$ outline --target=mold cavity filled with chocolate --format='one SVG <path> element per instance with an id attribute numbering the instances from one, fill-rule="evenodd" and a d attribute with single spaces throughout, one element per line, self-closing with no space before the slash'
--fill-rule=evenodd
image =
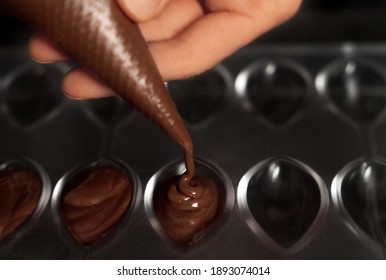
<path id="1" fill-rule="evenodd" d="M 157 191 L 154 201 L 154 210 L 161 225 L 171 239 L 180 245 L 192 245 L 198 242 L 209 230 L 213 221 L 215 220 L 219 213 L 220 207 L 220 199 L 218 187 L 214 181 L 207 177 L 196 176 L 189 182 L 183 181 L 183 177 L 175 176 L 163 184 Z"/>
<path id="2" fill-rule="evenodd" d="M 55 0 L 41 0 L 37 2 L 33 0 L 0 0 L 7 8 L 33 28 L 51 40 L 54 44 L 82 67 L 91 72 L 136 109 L 164 130 L 183 151 L 187 171 L 178 181 L 175 194 L 181 197 L 184 202 L 192 205 L 186 208 L 183 203 L 176 203 L 171 200 L 160 201 L 159 212 L 168 211 L 160 216 L 167 230 L 175 227 L 177 232 L 187 232 L 179 237 L 173 233 L 172 238 L 182 243 L 196 242 L 202 234 L 204 230 L 216 214 L 217 189 L 209 180 L 195 177 L 193 158 L 193 145 L 189 134 L 164 83 L 137 24 L 131 21 L 114 0 Z M 99 240 L 120 217 L 129 204 L 128 186 L 115 186 L 119 178 L 124 181 L 118 174 L 112 175 L 106 170 L 100 170 L 83 176 L 83 180 L 79 180 L 64 197 L 62 211 L 67 225 L 76 240 L 82 244 L 89 245 Z M 170 186 L 164 190 L 169 194 L 174 187 Z M 78 24 L 69 25 L 70 21 Z M 213 205 L 208 208 L 205 203 Z M 120 195 L 113 195 L 116 191 Z M 182 223 L 176 220 L 187 221 Z M 105 182 L 103 187 L 100 182 Z M 107 193 L 106 188 L 110 189 Z"/>
<path id="3" fill-rule="evenodd" d="M 116 224 L 127 211 L 131 202 L 133 194 L 133 189 L 132 184 L 128 176 L 122 171 L 112 167 L 101 167 L 91 170 L 86 170 L 77 174 L 66 184 L 65 189 L 60 206 L 64 222 L 74 239 L 82 246 L 91 246 L 102 239 Z"/>
<path id="4" fill-rule="evenodd" d="M 31 215 L 37 207 L 42 191 L 42 182 L 39 175 L 32 171 L 24 168 L 12 167 L 0 171 L 0 240 L 2 240 L 17 230 Z"/>
<path id="5" fill-rule="evenodd" d="M 152 176 L 147 185 L 144 197 L 145 209 L 149 216 L 151 224 L 160 235 L 171 242 L 177 249 L 188 250 L 210 239 L 220 229 L 222 224 L 228 216 L 233 206 L 234 198 L 234 193 L 231 181 L 227 175 L 217 166 L 205 161 L 196 158 L 194 161 L 196 169 L 193 177 L 188 178 L 189 171 L 185 171 L 185 164 L 181 161 L 172 163 L 164 167 Z"/>

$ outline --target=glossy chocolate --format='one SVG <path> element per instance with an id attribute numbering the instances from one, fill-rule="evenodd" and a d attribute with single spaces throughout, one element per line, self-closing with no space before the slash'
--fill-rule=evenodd
<path id="1" fill-rule="evenodd" d="M 32 171 L 19 168 L 11 168 L 0 171 L 0 241 L 12 233 L 17 229 L 27 220 L 37 207 L 42 190 L 42 182 L 39 176 Z"/>
<path id="2" fill-rule="evenodd" d="M 201 237 L 207 226 L 216 214 L 218 202 L 218 191 L 213 182 L 203 178 L 194 178 L 193 146 L 189 135 L 165 86 L 137 25 L 127 18 L 115 1 L 111 0 L 0 0 L 23 20 L 52 40 L 57 46 L 82 66 L 91 72 L 146 116 L 165 130 L 178 145 L 182 147 L 187 171 L 175 182 L 178 186 L 170 187 L 175 197 L 185 197 L 186 204 L 176 203 L 173 199 L 165 200 L 160 204 L 159 208 L 167 212 L 159 216 L 167 231 L 177 242 L 188 243 L 193 243 Z M 90 244 L 98 240 L 102 230 L 95 228 L 93 223 L 85 220 L 89 224 L 85 229 L 82 224 L 76 231 L 72 225 L 70 215 L 66 214 L 70 230 L 78 241 L 83 244 Z M 67 207 L 75 209 L 74 199 L 66 198 L 63 210 L 67 212 Z M 94 189 L 91 183 L 86 183 L 85 189 Z M 93 220 L 99 220 L 99 216 L 94 216 Z M 115 196 L 116 203 L 122 203 Z M 109 229 L 110 223 L 103 226 Z M 91 219 L 91 215 L 87 214 L 87 219 Z M 88 234 L 79 234 L 84 230 Z M 113 207 L 110 201 L 108 207 Z M 176 212 L 171 214 L 171 209 Z"/>
<path id="3" fill-rule="evenodd" d="M 115 0 L 0 0 L 2 4 L 9 8 L 17 16 L 37 31 L 45 35 L 60 49 L 75 61 L 88 70 L 109 86 L 118 94 L 148 118 L 165 130 L 179 146 L 183 147 L 188 173 L 188 180 L 194 175 L 194 166 L 192 156 L 192 143 L 189 135 L 167 90 L 140 31 L 137 25 L 130 20 L 121 10 Z"/>
<path id="4" fill-rule="evenodd" d="M 165 231 L 173 241 L 180 245 L 185 246 L 193 245 L 202 239 L 202 238 L 209 230 L 213 222 L 219 213 L 220 208 L 219 193 L 218 187 L 209 177 L 200 177 L 196 176 L 187 184 L 181 183 L 181 179 L 177 176 L 168 181 L 156 191 L 154 202 L 154 211 L 160 223 Z"/>
<path id="5" fill-rule="evenodd" d="M 81 245 L 92 245 L 102 239 L 121 218 L 127 211 L 131 202 L 133 193 L 133 188 L 127 175 L 121 171 L 113 168 L 105 167 L 89 171 L 82 172 L 70 180 L 66 188 L 68 190 L 63 197 L 61 206 L 61 210 L 65 224 L 76 241 Z"/>

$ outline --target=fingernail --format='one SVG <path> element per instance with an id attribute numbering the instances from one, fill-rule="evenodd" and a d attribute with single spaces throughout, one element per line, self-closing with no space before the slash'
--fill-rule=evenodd
<path id="1" fill-rule="evenodd" d="M 163 0 L 119 0 L 119 1 L 126 9 L 130 14 L 130 16 L 137 20 L 142 21 L 146 21 L 151 19 L 157 15 L 161 8 L 161 3 L 162 5 Z"/>
<path id="2" fill-rule="evenodd" d="M 62 88 L 61 90 L 63 95 L 68 98 L 72 100 L 86 100 L 86 98 L 79 97 L 77 96 L 73 96 L 69 94 Z"/>

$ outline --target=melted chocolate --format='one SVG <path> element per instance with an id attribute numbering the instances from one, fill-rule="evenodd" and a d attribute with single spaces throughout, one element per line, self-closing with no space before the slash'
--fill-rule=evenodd
<path id="1" fill-rule="evenodd" d="M 190 137 L 166 88 L 137 25 L 127 18 L 118 5 L 115 0 L 0 0 L 4 4 L 23 20 L 50 39 L 66 54 L 109 86 L 119 95 L 168 133 L 175 142 L 183 149 L 187 171 L 178 180 L 178 187 L 171 187 L 177 197 L 181 196 L 186 203 L 176 203 L 171 199 L 164 200 L 158 208 L 168 212 L 159 216 L 167 231 L 178 242 L 194 242 L 201 237 L 207 226 L 216 214 L 218 199 L 217 189 L 212 181 L 201 178 L 194 178 L 193 146 Z M 68 217 L 67 221 L 76 239 L 81 243 L 92 243 L 99 239 L 99 229 L 94 227 L 93 223 L 87 226 L 77 226 L 76 230 Z M 65 205 L 77 206 L 69 202 L 75 199 L 75 193 L 69 201 L 65 200 Z M 94 188 L 91 183 L 85 184 L 90 190 Z M 106 223 L 103 227 L 110 228 Z M 113 207 L 110 201 L 108 207 Z M 204 202 L 197 204 L 200 199 Z M 181 222 L 185 219 L 190 222 Z M 80 234 L 83 230 L 86 234 Z"/>
<path id="2" fill-rule="evenodd" d="M 61 208 L 65 224 L 76 241 L 82 245 L 93 245 L 104 237 L 120 219 L 126 213 L 131 201 L 133 192 L 133 188 L 127 175 L 116 169 L 105 167 L 81 173 L 73 178 L 66 187 L 70 190 L 63 197 Z"/>
<path id="3" fill-rule="evenodd" d="M 176 143 L 183 148 L 190 180 L 194 173 L 194 166 L 192 156 L 192 142 L 181 118 L 165 86 L 138 26 L 125 15 L 118 5 L 115 0 L 24 0 L 0 0 L 1 3 L 13 11 L 15 15 L 54 42 L 58 48 L 113 89 L 118 94 L 148 118 L 158 125 L 169 134 Z"/>
<path id="4" fill-rule="evenodd" d="M 186 246 L 195 244 L 208 232 L 213 222 L 216 218 L 220 209 L 219 192 L 217 185 L 208 177 L 195 177 L 188 183 L 181 183 L 181 178 L 177 176 L 168 181 L 158 189 L 154 199 L 154 209 L 160 223 L 171 239 L 180 245 Z"/>
<path id="5" fill-rule="evenodd" d="M 13 168 L 0 171 L 0 240 L 3 239 L 12 233 L 26 221 L 35 210 L 39 201 L 42 190 L 42 183 L 40 177 L 32 171 L 19 168 Z"/>

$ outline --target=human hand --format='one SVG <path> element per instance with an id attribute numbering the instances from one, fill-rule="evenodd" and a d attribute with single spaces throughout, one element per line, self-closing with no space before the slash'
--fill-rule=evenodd
<path id="1" fill-rule="evenodd" d="M 131 19 L 137 22 L 163 79 L 168 80 L 179 79 L 197 74 L 211 67 L 260 35 L 280 24 L 295 14 L 300 5 L 301 0 L 153 0 L 116 0 Z M 75 68 L 66 75 L 63 81 L 62 89 L 67 96 L 78 99 L 97 98 L 114 95 L 113 91 L 81 69 Z M 35 36 L 30 40 L 29 49 L 31 57 L 38 62 L 45 63 L 70 60 L 66 55 L 53 47 L 45 38 Z"/>

